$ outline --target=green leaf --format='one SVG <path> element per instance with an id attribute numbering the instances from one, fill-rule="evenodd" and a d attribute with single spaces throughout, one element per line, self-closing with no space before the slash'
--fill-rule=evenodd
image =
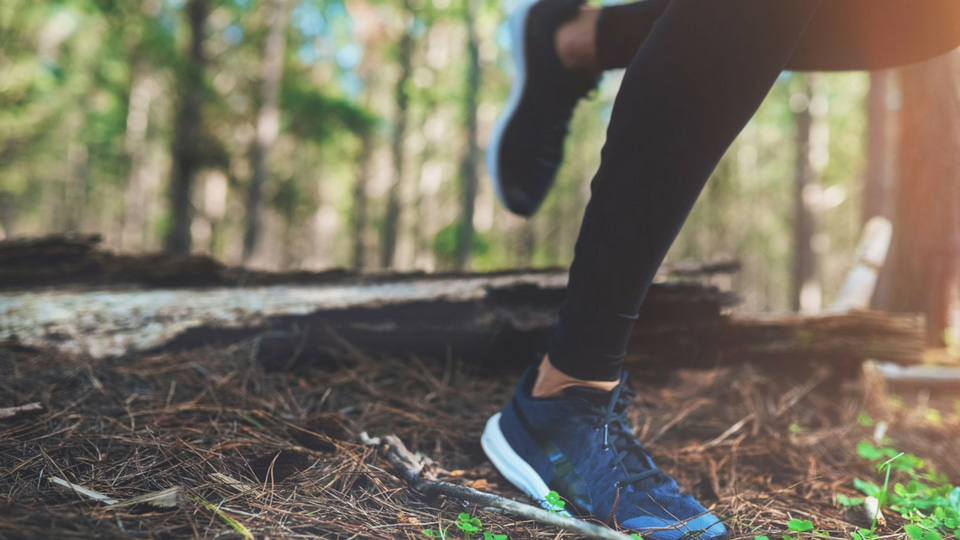
<path id="1" fill-rule="evenodd" d="M 909 524 L 904 527 L 904 529 L 907 535 L 911 538 L 915 540 L 922 540 L 924 533 L 923 529 L 919 525 L 913 524 Z"/>
<path id="2" fill-rule="evenodd" d="M 474 533 L 479 532 L 482 528 L 482 524 L 480 519 L 476 517 L 471 518 L 468 513 L 459 513 L 456 524 L 457 528 L 466 533 L 468 536 Z"/>
<path id="3" fill-rule="evenodd" d="M 643 540 L 642 536 L 636 533 L 632 533 L 629 537 L 633 540 Z"/>
<path id="4" fill-rule="evenodd" d="M 546 495 L 545 501 L 551 505 L 553 511 L 558 511 L 562 510 L 565 506 L 565 502 L 560 498 L 559 494 L 555 491 L 551 491 Z"/>
<path id="5" fill-rule="evenodd" d="M 851 507 L 858 506 L 862 505 L 865 500 L 864 498 L 854 497 L 849 497 L 844 494 L 837 494 L 836 499 L 837 503 L 843 506 Z"/>
<path id="6" fill-rule="evenodd" d="M 814 529 L 813 523 L 807 520 L 802 520 L 792 519 L 788 524 L 788 530 L 795 532 L 806 532 Z"/>
<path id="7" fill-rule="evenodd" d="M 880 459 L 886 456 L 886 453 L 882 449 L 875 447 L 867 441 L 861 441 L 857 447 L 857 452 L 860 457 L 871 461 Z"/>
<path id="8" fill-rule="evenodd" d="M 882 491 L 880 487 L 876 483 L 861 480 L 858 478 L 854 478 L 854 486 L 866 495 L 874 497 L 879 499 Z"/>
<path id="9" fill-rule="evenodd" d="M 507 535 L 503 534 L 493 534 L 489 532 L 485 531 L 484 534 L 484 540 L 506 540 L 508 539 Z"/>
<path id="10" fill-rule="evenodd" d="M 757 536 L 756 535 L 755 540 L 768 540 L 770 539 L 766 536 Z"/>
<path id="11" fill-rule="evenodd" d="M 861 412 L 858 417 L 858 423 L 862 426 L 866 427 L 870 427 L 874 425 L 874 421 L 866 412 Z"/>

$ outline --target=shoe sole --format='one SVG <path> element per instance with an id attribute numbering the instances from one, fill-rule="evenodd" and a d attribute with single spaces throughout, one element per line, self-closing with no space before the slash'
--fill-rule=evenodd
<path id="1" fill-rule="evenodd" d="M 525 91 L 527 75 L 524 32 L 530 10 L 537 0 L 530 0 L 518 7 L 510 18 L 509 25 L 512 43 L 512 57 L 516 72 L 509 97 L 503 111 L 496 121 L 489 140 L 486 156 L 488 173 L 491 178 L 494 192 L 503 205 L 512 212 L 527 216 L 527 214 L 514 210 L 505 197 L 499 169 L 499 162 L 500 148 L 506 131 L 518 107 Z"/>
<path id="2" fill-rule="evenodd" d="M 481 445 L 486 455 L 502 475 L 509 481 L 539 503 L 545 509 L 556 512 L 567 517 L 572 517 L 569 513 L 550 503 L 545 499 L 551 490 L 531 466 L 513 450 L 501 431 L 499 421 L 502 413 L 497 413 L 488 420 L 481 438 Z"/>
<path id="3" fill-rule="evenodd" d="M 535 500 L 546 510 L 553 511 L 565 517 L 575 517 L 568 512 L 546 501 L 547 495 L 551 490 L 531 466 L 513 450 L 501 431 L 499 422 L 502 413 L 497 413 L 487 420 L 481 439 L 481 445 L 486 455 L 502 475 L 515 486 Z M 728 533 L 714 538 L 711 540 L 723 540 L 728 538 Z M 645 531 L 649 538 L 654 538 L 655 531 Z"/>

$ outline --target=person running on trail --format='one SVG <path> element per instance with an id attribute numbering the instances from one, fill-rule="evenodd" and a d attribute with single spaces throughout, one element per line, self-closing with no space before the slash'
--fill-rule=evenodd
<path id="1" fill-rule="evenodd" d="M 571 265 L 568 288 L 556 328 L 541 363 L 525 372 L 508 404 L 488 421 L 480 441 L 486 454 L 504 477 L 547 507 L 547 492 L 556 491 L 574 512 L 629 529 L 656 540 L 715 539 L 727 535 L 725 526 L 654 464 L 649 451 L 636 440 L 625 417 L 631 394 L 623 367 L 627 343 L 639 309 L 656 272 L 712 171 L 784 70 L 872 70 L 904 65 L 933 57 L 960 46 L 960 0 L 649 0 L 597 9 L 584 6 L 581 0 L 541 0 L 520 5 L 509 19 L 516 76 L 506 107 L 495 125 L 487 151 L 487 162 L 496 195 L 509 210 L 522 216 L 533 216 L 549 190 L 562 160 L 568 124 L 577 101 L 595 87 L 603 70 L 627 68 L 615 104 Z"/>

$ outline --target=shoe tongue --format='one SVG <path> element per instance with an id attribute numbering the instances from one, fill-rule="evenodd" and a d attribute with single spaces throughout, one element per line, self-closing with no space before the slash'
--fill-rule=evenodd
<path id="1" fill-rule="evenodd" d="M 605 391 L 600 389 L 583 386 L 574 386 L 563 389 L 562 396 L 572 398 L 581 399 L 597 407 L 607 407 L 612 399 L 613 391 Z"/>

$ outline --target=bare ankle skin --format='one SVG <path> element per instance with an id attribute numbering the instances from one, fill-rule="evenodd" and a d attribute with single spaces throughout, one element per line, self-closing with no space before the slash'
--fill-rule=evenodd
<path id="1" fill-rule="evenodd" d="M 619 383 L 619 381 L 592 381 L 574 378 L 560 371 L 550 363 L 548 356 L 544 356 L 539 368 L 538 375 L 532 390 L 532 396 L 536 398 L 555 396 L 560 394 L 567 388 L 580 386 L 609 391 L 613 390 Z"/>
<path id="2" fill-rule="evenodd" d="M 558 28 L 554 38 L 557 52 L 562 64 L 568 69 L 584 69 L 597 74 L 601 71 L 597 66 L 596 49 L 596 28 L 600 13 L 600 9 L 583 6 L 577 16 L 567 21 Z"/>

